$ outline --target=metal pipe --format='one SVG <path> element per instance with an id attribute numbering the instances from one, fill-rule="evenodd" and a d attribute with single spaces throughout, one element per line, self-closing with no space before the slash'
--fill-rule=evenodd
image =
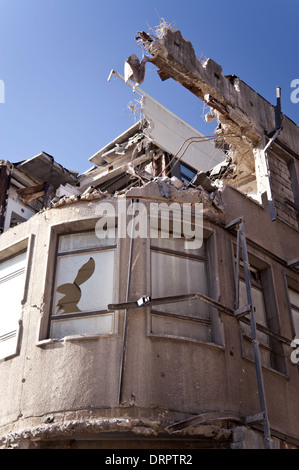
<path id="1" fill-rule="evenodd" d="M 251 332 L 255 363 L 259 397 L 260 402 L 261 410 L 263 414 L 263 425 L 265 442 L 266 448 L 271 448 L 271 437 L 266 401 L 263 380 L 262 369 L 260 357 L 259 346 L 259 342 L 257 336 L 257 330 L 255 320 L 253 307 L 251 307 L 250 314 L 250 320 Z M 242 221 L 239 226 L 240 238 L 245 277 L 246 285 L 247 303 L 252 306 L 251 281 L 251 276 L 249 268 L 249 264 L 247 252 L 246 240 L 244 228 L 244 221 Z"/>
<path id="2" fill-rule="evenodd" d="M 127 322 L 128 306 L 125 310 L 124 314 L 123 335 L 123 348 L 121 362 L 119 384 L 118 402 L 120 405 L 122 398 L 123 381 L 125 361 L 126 350 L 127 328 Z M 134 223 L 132 223 L 131 232 L 130 249 L 128 266 L 127 277 L 126 301 L 127 304 L 129 301 L 129 297 L 131 281 L 132 259 L 133 250 L 134 230 Z M 133 210 L 133 217 L 135 213 L 135 200 L 132 200 Z"/>
<path id="3" fill-rule="evenodd" d="M 237 310 L 239 309 L 239 280 L 240 260 L 240 234 L 238 229 L 237 236 L 237 246 L 236 261 L 236 265 L 235 284 L 235 306 L 234 304 L 235 310 Z"/>
<path id="4" fill-rule="evenodd" d="M 281 91 L 280 87 L 276 87 L 276 93 L 277 103 L 275 109 L 275 127 L 269 134 L 271 135 L 274 131 L 274 134 L 266 145 L 263 150 L 264 158 L 266 169 L 266 176 L 268 179 L 267 191 L 267 195 L 269 206 L 270 213 L 272 221 L 276 220 L 276 213 L 272 193 L 270 182 L 270 173 L 268 157 L 267 151 L 271 146 L 276 139 L 282 129 L 281 124 Z"/>
<path id="5" fill-rule="evenodd" d="M 276 88 L 276 93 L 277 103 L 275 109 L 275 121 L 276 129 L 280 129 L 281 127 L 281 88 L 279 87 Z"/>

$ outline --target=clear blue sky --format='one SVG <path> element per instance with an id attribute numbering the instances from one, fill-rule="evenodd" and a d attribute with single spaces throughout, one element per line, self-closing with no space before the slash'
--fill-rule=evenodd
<path id="1" fill-rule="evenodd" d="M 138 98 L 121 80 L 107 82 L 110 70 L 115 69 L 123 75 L 124 60 L 134 52 L 141 58 L 142 52 L 135 40 L 136 32 L 158 26 L 161 17 L 181 31 L 184 37 L 192 42 L 197 56 L 210 57 L 222 65 L 224 74 L 234 74 L 275 105 L 275 87 L 282 87 L 282 112 L 299 124 L 299 105 L 291 102 L 291 81 L 299 78 L 298 58 L 299 54 L 299 0 L 293 0 L 163 0 L 144 1 L 104 0 L 0 0 L 0 79 L 5 83 L 5 103 L 0 103 L 0 158 L 14 162 L 24 160 L 44 151 L 50 154 L 65 167 L 82 172 L 92 166 L 88 158 L 134 123 L 134 115 L 128 110 L 128 104 Z M 210 126 L 202 119 L 203 102 L 172 80 L 161 81 L 153 64 L 147 64 L 146 78 L 141 88 L 177 115 L 204 134 L 211 134 Z"/>

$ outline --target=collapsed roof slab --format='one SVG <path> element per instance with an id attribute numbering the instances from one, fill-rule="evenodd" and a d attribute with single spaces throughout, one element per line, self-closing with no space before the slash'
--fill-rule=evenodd
<path id="1" fill-rule="evenodd" d="M 144 134 L 156 145 L 168 153 L 176 157 L 198 171 L 208 171 L 215 165 L 225 160 L 226 156 L 221 150 L 216 148 L 211 141 L 172 113 L 154 100 L 147 96 L 142 97 L 142 110 L 148 125 L 144 130 Z"/>
<path id="2" fill-rule="evenodd" d="M 161 37 L 153 37 L 144 32 L 139 32 L 137 38 L 151 56 L 150 61 L 158 67 L 158 72 L 162 80 L 166 79 L 171 77 L 193 93 L 214 109 L 220 123 L 220 129 L 226 142 L 235 150 L 233 157 L 237 164 L 242 162 L 245 172 L 246 166 L 249 176 L 255 169 L 253 150 L 262 140 L 275 126 L 275 107 L 242 81 L 235 75 L 223 76 L 222 67 L 211 59 L 203 61 L 196 58 L 195 52 L 191 43 L 183 38 L 180 31 L 169 28 L 164 28 Z M 299 138 L 299 128 L 287 116 L 282 116 L 283 131 L 279 134 L 279 140 L 296 153 L 295 143 Z"/>
<path id="3" fill-rule="evenodd" d="M 201 99 L 209 104 L 224 117 L 230 118 L 238 124 L 246 125 L 255 123 L 248 118 L 252 113 L 247 113 L 245 108 L 248 106 L 248 100 L 244 98 L 244 93 L 240 94 L 240 80 L 234 76 L 224 77 L 222 71 L 222 67 L 210 58 L 204 61 L 197 59 L 192 44 L 187 40 L 183 38 L 179 30 L 165 29 L 161 38 L 151 38 L 147 33 L 141 32 L 138 37 L 151 55 L 151 62 L 158 66 L 160 76 L 162 70 L 169 78 L 171 77 L 180 83 Z M 257 119 L 257 128 L 251 129 L 250 136 L 258 141 L 260 138 L 263 126 L 259 127 Z M 274 120 L 274 109 L 272 118 L 268 128 L 273 128 Z M 254 95 L 256 93 L 248 87 L 248 92 L 251 96 L 250 90 Z M 267 118 L 267 114 L 262 112 L 263 118 Z"/>
<path id="4" fill-rule="evenodd" d="M 136 123 L 112 141 L 106 145 L 92 156 L 89 159 L 89 161 L 98 166 L 101 166 L 108 162 L 105 158 L 101 158 L 116 146 L 125 143 L 131 138 L 139 132 L 142 127 L 142 123 L 143 122 L 139 121 Z"/>
<path id="5" fill-rule="evenodd" d="M 225 160 L 226 156 L 222 150 L 214 144 L 215 137 L 210 138 L 205 136 L 185 122 L 139 88 L 138 92 L 141 96 L 141 107 L 143 118 L 126 131 L 104 147 L 91 157 L 89 161 L 100 167 L 104 167 L 108 164 L 114 164 L 131 149 L 131 151 L 142 142 L 146 145 L 146 142 L 154 144 L 156 148 L 182 161 L 197 171 L 208 171 L 215 165 Z M 81 185 L 86 186 L 85 181 L 86 177 L 97 174 L 102 174 L 101 170 L 95 168 L 80 177 Z M 124 78 L 117 74 L 122 79 Z"/>
<path id="6" fill-rule="evenodd" d="M 20 162 L 13 165 L 18 169 L 25 173 L 24 174 L 34 178 L 41 183 L 46 181 L 53 186 L 54 189 L 57 189 L 61 184 L 65 184 L 67 183 L 71 184 L 76 185 L 77 181 L 77 177 L 78 173 L 66 169 L 55 161 L 53 157 L 44 152 L 43 152 L 25 161 Z"/>

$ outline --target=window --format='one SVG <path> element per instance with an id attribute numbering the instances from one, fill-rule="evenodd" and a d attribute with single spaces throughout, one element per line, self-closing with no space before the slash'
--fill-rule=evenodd
<path id="1" fill-rule="evenodd" d="M 0 263 L 0 296 L 1 300 L 0 321 L 0 359 L 8 358 L 16 354 L 18 342 L 19 324 L 22 311 L 22 302 L 24 295 L 27 253 L 23 252 L 15 255 L 5 260 Z"/>
<path id="2" fill-rule="evenodd" d="M 289 286 L 288 291 L 289 298 L 292 317 L 293 326 L 295 335 L 295 338 L 299 338 L 299 292 L 298 292 L 293 289 L 292 290 Z"/>
<path id="3" fill-rule="evenodd" d="M 153 299 L 160 298 L 165 298 L 185 294 L 200 293 L 208 295 L 206 248 L 204 244 L 200 249 L 185 249 L 185 240 L 181 238 L 151 238 L 151 295 Z M 194 300 L 186 300 L 175 303 L 167 303 L 153 306 L 151 313 L 151 334 L 158 336 L 181 338 L 196 341 L 211 342 L 211 322 L 209 305 L 201 300 Z"/>
<path id="4" fill-rule="evenodd" d="M 292 159 L 288 166 L 289 171 L 290 175 L 291 183 L 293 194 L 293 202 L 291 198 L 291 202 L 288 197 L 285 202 L 292 208 L 295 213 L 297 217 L 298 222 L 299 220 L 299 177 L 298 179 L 299 171 L 299 167 L 298 163 L 299 162 L 294 159 Z"/>
<path id="5" fill-rule="evenodd" d="M 116 247 L 115 238 L 99 239 L 93 231 L 62 235 L 58 235 L 55 277 L 53 287 L 49 336 L 54 339 L 60 339 L 67 336 L 80 335 L 93 335 L 110 334 L 115 330 L 115 317 L 113 312 L 109 312 L 107 305 L 114 302 L 115 262 L 115 253 Z"/>
<path id="6" fill-rule="evenodd" d="M 171 171 L 171 176 L 175 176 L 182 181 L 188 183 L 192 181 L 196 174 L 196 171 L 192 168 L 190 167 L 186 164 L 180 161 L 180 163 L 176 159 L 173 164 L 171 166 L 172 170 Z"/>
<path id="7" fill-rule="evenodd" d="M 25 218 L 20 216 L 21 215 L 14 213 L 16 212 L 12 212 L 11 214 L 10 223 L 10 228 L 13 227 L 14 227 L 26 221 L 26 219 Z"/>
<path id="8" fill-rule="evenodd" d="M 285 361 L 282 344 L 275 338 L 266 332 L 268 329 L 273 331 L 279 333 L 279 328 L 278 315 L 275 298 L 271 271 L 270 267 L 265 265 L 257 267 L 252 263 L 250 264 L 251 286 L 251 293 L 254 310 L 255 319 L 257 326 L 257 338 L 259 342 L 261 361 L 263 366 L 285 373 Z M 242 340 L 242 348 L 244 357 L 254 360 L 250 323 L 249 325 L 241 321 L 240 324 Z M 246 290 L 246 285 L 243 267 L 241 265 L 240 270 L 239 297 L 239 306 L 241 308 L 248 304 Z M 249 318 L 249 315 L 244 318 Z M 262 327 L 265 327 L 264 332 Z"/>

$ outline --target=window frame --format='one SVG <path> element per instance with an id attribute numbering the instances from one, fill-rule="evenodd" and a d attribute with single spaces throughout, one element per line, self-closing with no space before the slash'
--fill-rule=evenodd
<path id="1" fill-rule="evenodd" d="M 31 268 L 35 235 L 31 234 L 17 241 L 0 251 L 0 264 L 10 260 L 26 252 L 25 268 L 24 273 L 24 284 L 21 297 L 20 304 L 20 310 L 19 319 L 17 320 L 16 339 L 16 345 L 15 349 L 13 353 L 6 356 L 0 356 L 0 362 L 4 362 L 17 356 L 20 354 L 22 322 L 23 322 L 23 308 L 26 303 L 28 295 L 29 281 Z"/>
<path id="2" fill-rule="evenodd" d="M 192 182 L 192 181 L 195 177 L 197 173 L 197 170 L 192 167 L 184 161 L 176 159 L 175 160 L 171 165 L 171 176 L 175 176 L 176 177 L 183 182 L 187 183 L 188 184 Z M 192 177 L 190 178 L 191 175 L 187 176 L 188 172 L 192 173 Z"/>
<path id="3" fill-rule="evenodd" d="M 223 324 L 221 320 L 221 312 L 215 307 L 208 305 L 209 309 L 210 337 L 210 341 L 195 339 L 185 336 L 179 336 L 168 334 L 152 332 L 152 315 L 157 314 L 152 307 L 147 307 L 147 313 L 146 332 L 147 336 L 155 338 L 162 338 L 197 343 L 214 347 L 224 350 L 224 343 Z M 203 229 L 203 242 L 205 245 L 205 254 L 206 272 L 208 296 L 218 301 L 220 294 L 219 287 L 219 282 L 218 263 L 216 247 L 216 231 L 205 226 Z M 152 247 L 150 237 L 148 237 L 147 246 L 147 263 L 148 269 L 147 273 L 148 285 L 148 292 L 151 292 L 151 268 L 152 270 L 151 255 L 152 251 L 160 251 L 163 253 L 173 254 L 178 256 L 182 256 L 186 258 L 196 258 L 200 259 L 202 257 L 182 252 L 178 250 L 167 250 L 167 249 Z M 186 315 L 183 321 L 195 321 Z M 173 313 L 172 317 L 181 319 L 181 315 Z M 158 315 L 164 316 L 162 312 L 158 312 Z M 194 320 L 201 322 L 199 318 Z"/>
<path id="4" fill-rule="evenodd" d="M 283 275 L 285 288 L 285 293 L 287 301 L 287 306 L 291 331 L 291 335 L 292 339 L 296 339 L 296 332 L 292 313 L 293 305 L 291 302 L 289 295 L 289 289 L 293 290 L 299 294 L 299 280 L 294 277 L 285 271 L 283 271 Z M 298 314 L 299 312 L 298 308 L 294 308 L 298 310 Z"/>
<path id="5" fill-rule="evenodd" d="M 51 337 L 50 333 L 52 314 L 53 291 L 55 282 L 57 259 L 57 251 L 59 240 L 59 236 L 90 232 L 94 232 L 96 224 L 99 218 L 88 218 L 86 219 L 75 220 L 56 224 L 49 227 L 48 240 L 48 257 L 44 279 L 44 295 L 45 299 L 49 299 L 47 308 L 44 313 L 40 318 L 37 330 L 36 347 L 43 347 L 56 342 L 99 339 L 117 334 L 118 330 L 118 320 L 119 314 L 117 311 L 109 312 L 109 314 L 113 314 L 113 331 L 109 333 L 89 334 L 80 333 L 66 336 L 60 339 Z M 114 270 L 113 293 L 113 303 L 119 303 L 119 257 L 120 245 L 119 240 L 116 235 L 115 240 Z M 117 217 L 112 217 L 115 228 L 117 234 Z"/>
<path id="6" fill-rule="evenodd" d="M 257 326 L 265 327 L 265 329 L 270 330 L 274 333 L 280 334 L 280 319 L 278 310 L 272 266 L 269 261 L 264 259 L 260 253 L 255 253 L 248 249 L 248 256 L 249 266 L 252 271 L 257 271 L 261 280 L 256 282 L 251 275 L 251 283 L 252 287 L 262 292 L 262 297 L 264 305 L 265 317 L 265 325 L 256 321 Z M 287 375 L 287 369 L 286 356 L 284 350 L 283 343 L 269 333 L 261 329 L 257 328 L 257 332 L 258 336 L 266 334 L 269 340 L 267 344 L 262 341 L 258 338 L 260 350 L 270 353 L 270 366 L 264 363 L 261 356 L 262 367 L 285 376 Z M 239 333 L 242 358 L 253 362 L 255 361 L 245 353 L 245 342 L 252 343 L 251 336 L 245 333 L 242 327 L 242 319 L 239 320 Z M 233 246 L 234 274 L 236 266 L 236 244 L 234 240 L 232 243 Z M 242 273 L 242 269 L 240 269 L 239 276 L 239 280 L 245 282 L 245 277 Z M 245 306 L 239 305 L 239 309 Z"/>
<path id="7" fill-rule="evenodd" d="M 66 234 L 62 233 L 57 236 L 54 269 L 52 281 L 52 292 L 50 306 L 50 311 L 47 335 L 50 339 L 52 336 L 52 332 L 53 322 L 66 320 L 88 318 L 107 314 L 111 315 L 112 313 L 108 309 L 90 310 L 78 313 L 78 312 L 58 314 L 53 314 L 55 291 L 55 284 L 58 266 L 58 260 L 67 256 L 74 256 L 82 254 L 88 255 L 92 253 L 97 253 L 110 251 L 114 251 L 113 268 L 113 275 L 112 298 L 111 303 L 114 303 L 115 296 L 116 256 L 117 240 L 114 244 L 95 247 L 74 249 L 69 251 L 60 251 L 59 248 L 60 238 L 64 236 L 93 233 L 95 231 L 91 230 L 87 230 L 72 232 Z M 113 315 L 113 333 L 115 330 L 115 312 Z M 98 334 L 94 336 L 102 336 L 102 334 Z M 79 335 L 82 333 L 78 333 L 75 335 Z M 74 335 L 66 335 L 69 336 L 76 336 Z M 53 339 L 58 339 L 54 337 Z"/>

